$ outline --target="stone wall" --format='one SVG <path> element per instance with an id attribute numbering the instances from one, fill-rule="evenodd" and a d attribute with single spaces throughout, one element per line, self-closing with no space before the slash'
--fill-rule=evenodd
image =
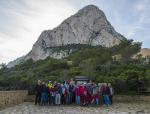
<path id="1" fill-rule="evenodd" d="M 19 104 L 25 101 L 26 102 L 34 102 L 35 96 L 36 95 L 28 95 L 28 91 L 20 90 L 16 91 L 0 91 L 0 108 L 8 107 L 11 106 Z M 114 102 L 122 102 L 120 103 L 129 102 L 146 102 L 150 103 L 150 96 L 136 95 L 115 95 L 113 99 L 114 99 Z"/>
<path id="2" fill-rule="evenodd" d="M 24 100 L 28 93 L 28 91 L 22 90 L 19 90 L 15 91 L 0 91 L 0 108 L 2 108 L 15 105 L 19 104 L 23 102 L 24 102 Z"/>

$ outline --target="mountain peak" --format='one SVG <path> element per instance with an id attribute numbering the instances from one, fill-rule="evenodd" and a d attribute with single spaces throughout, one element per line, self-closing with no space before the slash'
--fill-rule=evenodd
<path id="1" fill-rule="evenodd" d="M 93 5 L 90 5 L 86 6 L 80 10 L 75 14 L 65 20 L 57 27 L 51 30 L 46 30 L 42 32 L 35 44 L 34 44 L 32 49 L 29 54 L 25 57 L 24 58 L 25 60 L 30 59 L 36 60 L 48 58 L 47 57 L 61 58 L 67 56 L 67 53 L 61 50 L 60 52 L 57 52 L 53 50 L 54 47 L 58 47 L 67 45 L 78 44 L 84 44 L 93 46 L 100 45 L 106 47 L 110 47 L 119 44 L 124 38 L 123 36 L 116 32 L 107 19 L 103 11 L 98 8 L 97 6 Z"/>
<path id="2" fill-rule="evenodd" d="M 104 16 L 105 18 L 105 16 L 104 12 L 97 7 L 98 6 L 92 5 L 88 5 L 84 7 L 78 11 L 76 15 L 80 15 L 84 14 L 84 17 L 86 13 L 88 16 L 89 12 L 91 15 L 92 13 L 98 15 Z"/>
<path id="3" fill-rule="evenodd" d="M 82 8 L 83 9 L 99 9 L 96 5 L 90 4 L 92 5 L 88 5 Z"/>

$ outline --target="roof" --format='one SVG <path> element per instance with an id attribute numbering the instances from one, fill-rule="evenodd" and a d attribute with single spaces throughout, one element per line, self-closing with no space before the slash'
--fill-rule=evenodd
<path id="1" fill-rule="evenodd" d="M 83 80 L 88 81 L 90 79 L 86 76 L 75 76 L 75 80 Z"/>
<path id="2" fill-rule="evenodd" d="M 80 79 L 84 78 L 88 79 L 88 77 L 86 76 L 75 76 L 75 78 L 80 78 Z"/>

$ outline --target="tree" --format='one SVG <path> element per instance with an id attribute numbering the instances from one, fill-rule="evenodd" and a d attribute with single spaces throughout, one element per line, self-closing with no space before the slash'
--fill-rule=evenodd
<path id="1" fill-rule="evenodd" d="M 7 67 L 8 66 L 4 63 L 3 63 L 1 64 L 0 65 L 0 69 L 6 69 Z"/>

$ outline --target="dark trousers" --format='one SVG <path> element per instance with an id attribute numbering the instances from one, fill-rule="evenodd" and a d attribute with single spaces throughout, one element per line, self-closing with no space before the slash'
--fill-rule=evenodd
<path id="1" fill-rule="evenodd" d="M 69 99 L 70 102 L 68 103 L 72 104 L 73 102 L 73 93 L 71 91 L 70 96 L 70 101 Z"/>
<path id="2" fill-rule="evenodd" d="M 61 97 L 61 104 L 66 104 L 66 98 L 64 94 L 62 94 Z"/>
<path id="3" fill-rule="evenodd" d="M 51 105 L 52 103 L 51 94 L 49 92 L 48 97 L 48 104 Z"/>
<path id="4" fill-rule="evenodd" d="M 84 95 L 81 95 L 80 98 L 80 103 L 83 104 L 84 102 Z"/>
<path id="5" fill-rule="evenodd" d="M 76 99 L 75 95 L 73 94 L 72 102 L 75 103 Z"/>
<path id="6" fill-rule="evenodd" d="M 55 96 L 51 96 L 51 104 L 54 105 L 55 105 Z"/>
<path id="7" fill-rule="evenodd" d="M 41 100 L 41 93 L 36 93 L 35 101 L 35 105 L 37 105 L 37 102 L 40 106 Z"/>
<path id="8" fill-rule="evenodd" d="M 67 95 L 67 99 L 65 100 L 67 100 L 67 104 L 71 104 L 72 102 L 72 93 L 68 93 Z"/>
<path id="9" fill-rule="evenodd" d="M 113 104 L 113 95 L 111 95 L 109 96 L 111 104 Z"/>

